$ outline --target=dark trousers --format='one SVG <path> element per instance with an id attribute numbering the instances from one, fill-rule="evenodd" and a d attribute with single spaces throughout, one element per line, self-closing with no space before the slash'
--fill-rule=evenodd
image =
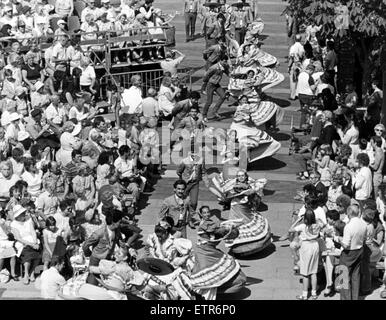
<path id="1" fill-rule="evenodd" d="M 312 103 L 314 99 L 314 97 L 313 95 L 309 95 L 299 94 L 299 100 L 301 109 L 301 113 L 300 126 L 301 128 L 307 122 L 309 111 L 309 107 Z"/>
<path id="2" fill-rule="evenodd" d="M 213 96 L 215 91 L 217 93 L 219 97 L 217 102 L 214 107 L 213 112 L 213 113 L 217 113 L 222 104 L 225 100 L 226 96 L 226 94 L 223 88 L 218 83 L 217 85 L 210 83 L 208 83 L 206 90 L 207 96 L 207 100 L 204 106 L 203 113 L 203 118 L 207 117 L 208 111 L 213 101 Z"/>
<path id="3" fill-rule="evenodd" d="M 346 250 L 342 251 L 340 258 L 340 265 L 345 266 L 347 269 L 346 277 L 347 276 L 345 283 L 340 291 L 340 296 L 341 300 L 358 300 L 359 296 L 360 282 L 360 272 L 361 262 L 363 254 L 363 248 L 356 250 Z"/>
<path id="4" fill-rule="evenodd" d="M 196 23 L 197 13 L 187 12 L 185 14 L 185 23 L 186 39 L 190 39 L 194 37 L 195 33 L 195 27 Z"/>
<path id="5" fill-rule="evenodd" d="M 186 195 L 189 195 L 192 206 L 194 210 L 196 210 L 198 202 L 199 186 L 199 182 L 197 181 L 195 182 L 188 182 L 187 185 L 186 192 L 185 190 Z"/>
<path id="6" fill-rule="evenodd" d="M 86 278 L 86 283 L 97 286 L 99 283 L 96 278 L 95 274 L 91 273 L 89 273 L 87 279 Z M 89 266 L 98 266 L 100 261 L 100 259 L 95 257 L 91 255 L 89 263 Z"/>
<path id="7" fill-rule="evenodd" d="M 372 252 L 370 248 L 366 245 L 364 245 L 363 250 L 363 257 L 361 262 L 360 271 L 360 279 L 361 277 L 360 286 L 360 292 L 367 293 L 371 291 L 372 287 L 371 279 L 370 262 L 370 257 Z"/>
<path id="8" fill-rule="evenodd" d="M 242 27 L 243 28 L 236 28 L 235 31 L 235 40 L 239 43 L 237 44 L 242 45 L 244 42 L 245 37 L 246 33 L 246 28 Z"/>

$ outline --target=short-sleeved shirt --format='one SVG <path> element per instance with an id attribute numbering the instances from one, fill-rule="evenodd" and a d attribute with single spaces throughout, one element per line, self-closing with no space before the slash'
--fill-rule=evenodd
<path id="1" fill-rule="evenodd" d="M 143 98 L 142 107 L 143 116 L 146 117 L 155 117 L 156 115 L 156 110 L 158 110 L 158 101 L 152 97 L 148 97 L 144 99 Z"/>
<path id="2" fill-rule="evenodd" d="M 362 248 L 367 234 L 367 224 L 363 220 L 358 217 L 353 217 L 349 221 L 344 228 L 343 237 L 342 243 L 346 246 L 347 246 L 349 250 L 357 250 Z"/>

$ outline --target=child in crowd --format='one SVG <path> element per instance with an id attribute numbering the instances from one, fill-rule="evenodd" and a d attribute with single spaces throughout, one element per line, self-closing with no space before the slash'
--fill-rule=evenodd
<path id="1" fill-rule="evenodd" d="M 303 217 L 298 219 L 295 226 L 290 227 L 290 232 L 298 232 L 300 241 L 299 256 L 300 273 L 303 277 L 303 290 L 302 294 L 295 297 L 299 300 L 308 300 L 308 294 L 310 279 L 311 281 L 311 300 L 315 300 L 318 298 L 317 293 L 317 276 L 319 261 L 319 246 L 318 239 L 320 235 L 320 226 L 316 222 L 314 211 L 310 209 L 307 209 Z M 303 219 L 303 223 L 299 224 L 300 219 Z"/>
<path id="2" fill-rule="evenodd" d="M 56 227 L 56 221 L 54 217 L 50 216 L 45 220 L 46 227 L 43 231 L 43 245 L 44 243 L 43 254 L 42 258 L 44 265 L 44 270 L 48 269 L 52 259 L 54 249 L 56 244 L 57 238 L 59 236 L 63 236 L 62 232 L 63 231 Z"/>

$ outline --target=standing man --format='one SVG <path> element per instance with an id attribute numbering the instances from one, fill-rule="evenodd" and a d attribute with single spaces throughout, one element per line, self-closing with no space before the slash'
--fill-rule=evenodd
<path id="1" fill-rule="evenodd" d="M 229 75 L 228 57 L 224 55 L 218 63 L 209 68 L 204 77 L 203 81 L 202 90 L 201 88 L 202 93 L 207 92 L 207 100 L 204 107 L 203 112 L 203 118 L 204 122 L 208 122 L 207 116 L 209 108 L 213 101 L 213 97 L 215 91 L 218 95 L 218 100 L 213 109 L 214 119 L 219 119 L 222 117 L 217 113 L 222 104 L 225 100 L 226 94 L 224 90 L 221 85 L 221 81 L 224 73 L 227 75 Z"/>
<path id="2" fill-rule="evenodd" d="M 295 43 L 290 47 L 289 54 L 289 63 L 288 70 L 290 77 L 290 100 L 295 100 L 297 96 L 296 91 L 298 79 L 298 75 L 299 75 L 302 62 L 304 58 L 305 52 L 303 45 L 301 43 L 301 35 L 296 35 L 295 39 Z"/>
<path id="3" fill-rule="evenodd" d="M 385 156 L 384 151 L 382 147 L 382 138 L 379 136 L 373 136 L 370 141 L 372 147 L 374 151 L 374 161 L 370 166 L 373 171 L 373 187 L 375 198 L 377 197 L 378 193 L 378 189 L 383 180 L 383 176 L 382 171 L 384 166 L 384 162 Z"/>
<path id="4" fill-rule="evenodd" d="M 189 196 L 186 196 L 187 183 L 183 180 L 178 180 L 173 184 L 174 190 L 174 195 L 167 198 L 163 201 L 159 214 L 159 221 L 166 217 L 170 217 L 173 219 L 175 232 L 180 232 L 182 238 L 187 238 L 187 232 L 186 227 L 188 223 L 192 227 L 192 217 L 194 210 Z"/>
<path id="5" fill-rule="evenodd" d="M 131 83 L 132 85 L 129 89 L 125 89 L 122 94 L 121 111 L 123 113 L 134 114 L 138 114 L 142 113 L 142 88 L 141 90 L 142 83 L 141 78 L 139 75 L 134 75 L 131 79 Z"/>
<path id="6" fill-rule="evenodd" d="M 352 178 L 353 185 L 355 193 L 355 198 L 360 204 L 362 209 L 364 201 L 370 198 L 372 193 L 373 186 L 373 182 L 372 175 L 369 165 L 370 160 L 368 155 L 364 153 L 357 154 L 357 160 L 359 169 L 357 173 L 350 171 Z"/>
<path id="7" fill-rule="evenodd" d="M 251 15 L 252 15 L 250 11 L 244 9 L 245 6 L 247 6 L 244 2 L 240 1 L 234 4 L 235 8 L 236 7 L 231 14 L 227 24 L 227 30 L 231 25 L 234 29 L 235 40 L 240 44 L 238 45 L 243 45 L 248 25 L 251 23 Z"/>
<path id="8" fill-rule="evenodd" d="M 184 4 L 185 24 L 186 38 L 186 42 L 188 42 L 192 40 L 194 40 L 196 22 L 198 10 L 198 0 L 185 0 Z"/>
<path id="9" fill-rule="evenodd" d="M 313 64 L 309 64 L 304 71 L 300 72 L 296 89 L 296 93 L 299 98 L 301 110 L 300 129 L 307 129 L 309 120 L 310 107 L 315 98 L 315 94 L 316 86 L 315 81 L 312 75 L 314 73 L 315 67 Z"/>
<path id="10" fill-rule="evenodd" d="M 199 183 L 202 179 L 206 172 L 205 165 L 202 158 L 196 153 L 190 152 L 188 157 L 184 158 L 179 165 L 177 169 L 177 174 L 179 178 L 185 180 L 187 183 L 187 187 L 185 192 L 185 196 L 189 195 L 191 202 L 192 207 L 195 211 L 197 209 L 199 189 Z"/>
<path id="11" fill-rule="evenodd" d="M 193 106 L 198 106 L 200 98 L 201 98 L 200 93 L 196 91 L 192 91 L 189 96 L 189 98 L 178 102 L 176 104 L 172 111 L 172 115 L 174 118 L 173 125 L 172 123 L 171 129 L 177 128 L 182 120 L 183 119 L 187 116 Z"/>
<path id="12" fill-rule="evenodd" d="M 360 267 L 363 254 L 363 247 L 365 240 L 367 227 L 365 222 L 359 218 L 359 207 L 355 205 L 351 205 L 347 210 L 347 213 L 349 221 L 344 228 L 343 237 L 334 236 L 334 241 L 341 243 L 343 250 L 340 257 L 340 265 L 339 267 L 343 269 L 343 284 L 340 293 L 341 300 L 358 300 L 359 296 L 360 282 Z"/>

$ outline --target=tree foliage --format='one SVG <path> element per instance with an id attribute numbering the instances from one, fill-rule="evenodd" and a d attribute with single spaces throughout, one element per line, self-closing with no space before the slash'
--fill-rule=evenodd
<path id="1" fill-rule="evenodd" d="M 285 12 L 292 12 L 296 14 L 299 23 L 307 25 L 313 23 L 322 27 L 321 33 L 327 36 L 341 37 L 347 35 L 348 33 L 352 36 L 367 37 L 385 37 L 386 33 L 386 0 L 353 0 L 341 1 L 342 4 L 347 6 L 349 15 L 349 30 L 339 30 L 335 28 L 334 21 L 336 17 L 335 8 L 339 5 L 339 1 L 331 0 L 288 0 L 288 4 Z"/>

